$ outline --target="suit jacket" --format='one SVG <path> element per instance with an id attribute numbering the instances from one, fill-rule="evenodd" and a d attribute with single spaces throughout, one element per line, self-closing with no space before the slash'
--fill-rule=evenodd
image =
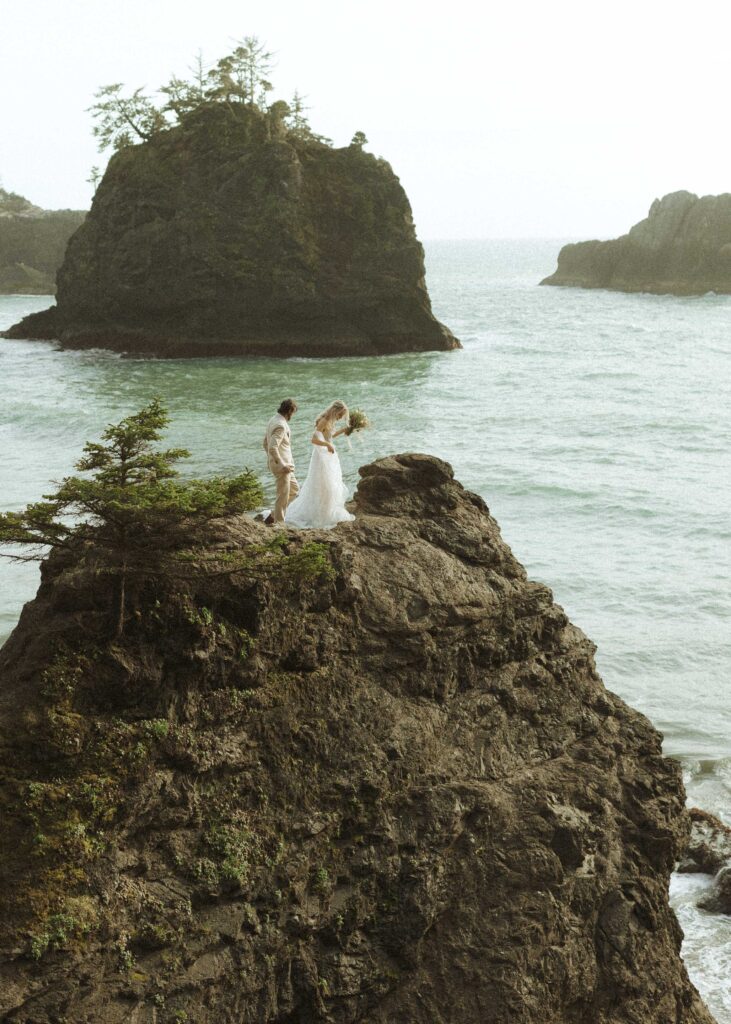
<path id="1" fill-rule="evenodd" d="M 263 444 L 264 449 L 267 453 L 269 469 L 275 475 L 279 475 L 285 471 L 285 466 L 294 466 L 291 448 L 291 432 L 288 422 L 281 414 L 277 413 L 270 420 L 267 426 Z"/>

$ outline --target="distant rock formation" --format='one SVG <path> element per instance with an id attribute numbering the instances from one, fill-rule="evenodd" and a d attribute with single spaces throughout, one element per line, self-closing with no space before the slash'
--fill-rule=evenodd
<path id="1" fill-rule="evenodd" d="M 540 284 L 682 295 L 703 294 L 708 292 L 731 293 L 731 194 L 699 197 L 686 191 L 678 191 L 653 202 L 647 218 L 634 226 L 627 235 L 608 241 L 589 241 L 565 245 L 559 254 L 557 271 Z"/>
<path id="2" fill-rule="evenodd" d="M 0 294 L 54 294 L 56 289 L 56 272 L 61 264 L 68 240 L 84 220 L 87 212 L 66 210 L 46 211 L 32 204 L 23 197 L 0 188 Z"/>
<path id="3" fill-rule="evenodd" d="M 299 583 L 231 572 L 231 557 L 265 549 L 272 533 L 246 517 L 211 523 L 206 545 L 220 557 L 220 574 L 137 585 L 136 615 L 122 638 L 110 641 L 107 614 L 110 579 L 83 561 L 84 551 L 55 554 L 44 566 L 41 586 L 0 655 L 0 810 L 0 1017 L 7 1022 L 195 1022 L 199 1024 L 627 1024 L 713 1024 L 680 959 L 681 930 L 668 903 L 668 878 L 690 832 L 679 766 L 662 755 L 660 736 L 647 719 L 605 689 L 595 669 L 592 644 L 515 559 L 481 498 L 462 489 L 446 462 L 408 453 L 366 465 L 352 507 L 357 519 L 330 532 L 285 530 L 279 538 L 293 558 L 312 540 L 324 545 L 333 576 Z"/>
<path id="4" fill-rule="evenodd" d="M 11 337 L 57 338 L 67 347 L 103 346 L 123 351 L 172 355 L 246 354 L 281 356 L 369 355 L 407 351 L 444 350 L 461 347 L 450 331 L 434 318 L 425 284 L 423 248 L 416 237 L 409 201 L 389 164 L 354 144 L 337 150 L 314 138 L 300 138 L 287 131 L 276 115 L 245 104 L 206 103 L 187 116 L 183 122 L 139 145 L 126 147 L 112 157 L 83 227 L 74 235 L 58 277 L 57 308 L 31 316 L 8 332 Z"/>

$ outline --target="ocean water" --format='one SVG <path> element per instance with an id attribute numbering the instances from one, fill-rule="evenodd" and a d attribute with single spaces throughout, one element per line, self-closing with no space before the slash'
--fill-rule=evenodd
<path id="1" fill-rule="evenodd" d="M 63 353 L 47 342 L 0 341 L 0 509 L 14 509 L 40 497 L 52 481 L 70 472 L 85 440 L 95 438 L 103 427 L 160 394 L 174 417 L 169 439 L 192 450 L 189 472 L 201 475 L 264 468 L 260 441 L 265 422 L 282 397 L 296 396 L 301 410 L 292 422 L 299 473 L 305 475 L 310 425 L 317 412 L 336 397 L 367 411 L 375 426 L 340 451 L 347 481 L 356 484 L 358 466 L 391 452 L 423 450 L 449 460 L 461 482 L 485 498 L 509 543 L 532 577 L 546 582 L 570 616 L 598 645 L 597 663 L 607 686 L 649 716 L 665 737 L 665 751 L 683 761 L 689 799 L 731 823 L 731 365 L 731 296 L 682 298 L 536 287 L 553 268 L 561 241 L 439 241 L 427 245 L 427 278 L 435 312 L 463 342 L 463 351 L 348 360 L 126 360 L 104 352 Z M 671 897 L 686 935 L 683 952 L 692 977 L 720 1024 L 731 1024 L 731 920 L 697 910 L 695 901 L 708 879 L 680 875 L 673 880 Z M 38 583 L 35 566 L 0 563 L 0 641 L 7 636 Z M 0 297 L 0 329 L 53 301 L 42 297 Z"/>

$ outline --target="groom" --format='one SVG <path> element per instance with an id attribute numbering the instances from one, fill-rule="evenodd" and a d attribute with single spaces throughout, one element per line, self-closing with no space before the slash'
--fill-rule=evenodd
<path id="1" fill-rule="evenodd" d="M 285 399 L 280 405 L 277 413 L 269 421 L 264 439 L 263 446 L 267 454 L 269 470 L 274 475 L 276 483 L 276 499 L 273 511 L 265 521 L 268 524 L 284 524 L 287 507 L 299 491 L 299 486 L 294 476 L 294 466 L 291 448 L 291 435 L 289 421 L 297 410 L 297 403 L 292 399 Z"/>

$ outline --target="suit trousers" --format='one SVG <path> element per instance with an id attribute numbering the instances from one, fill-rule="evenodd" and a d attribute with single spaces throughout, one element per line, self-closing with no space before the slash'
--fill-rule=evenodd
<path id="1" fill-rule="evenodd" d="M 275 474 L 276 486 L 276 499 L 273 512 L 273 516 L 275 523 L 284 523 L 286 510 L 289 504 L 297 495 L 299 491 L 299 485 L 295 477 L 293 472 Z"/>

